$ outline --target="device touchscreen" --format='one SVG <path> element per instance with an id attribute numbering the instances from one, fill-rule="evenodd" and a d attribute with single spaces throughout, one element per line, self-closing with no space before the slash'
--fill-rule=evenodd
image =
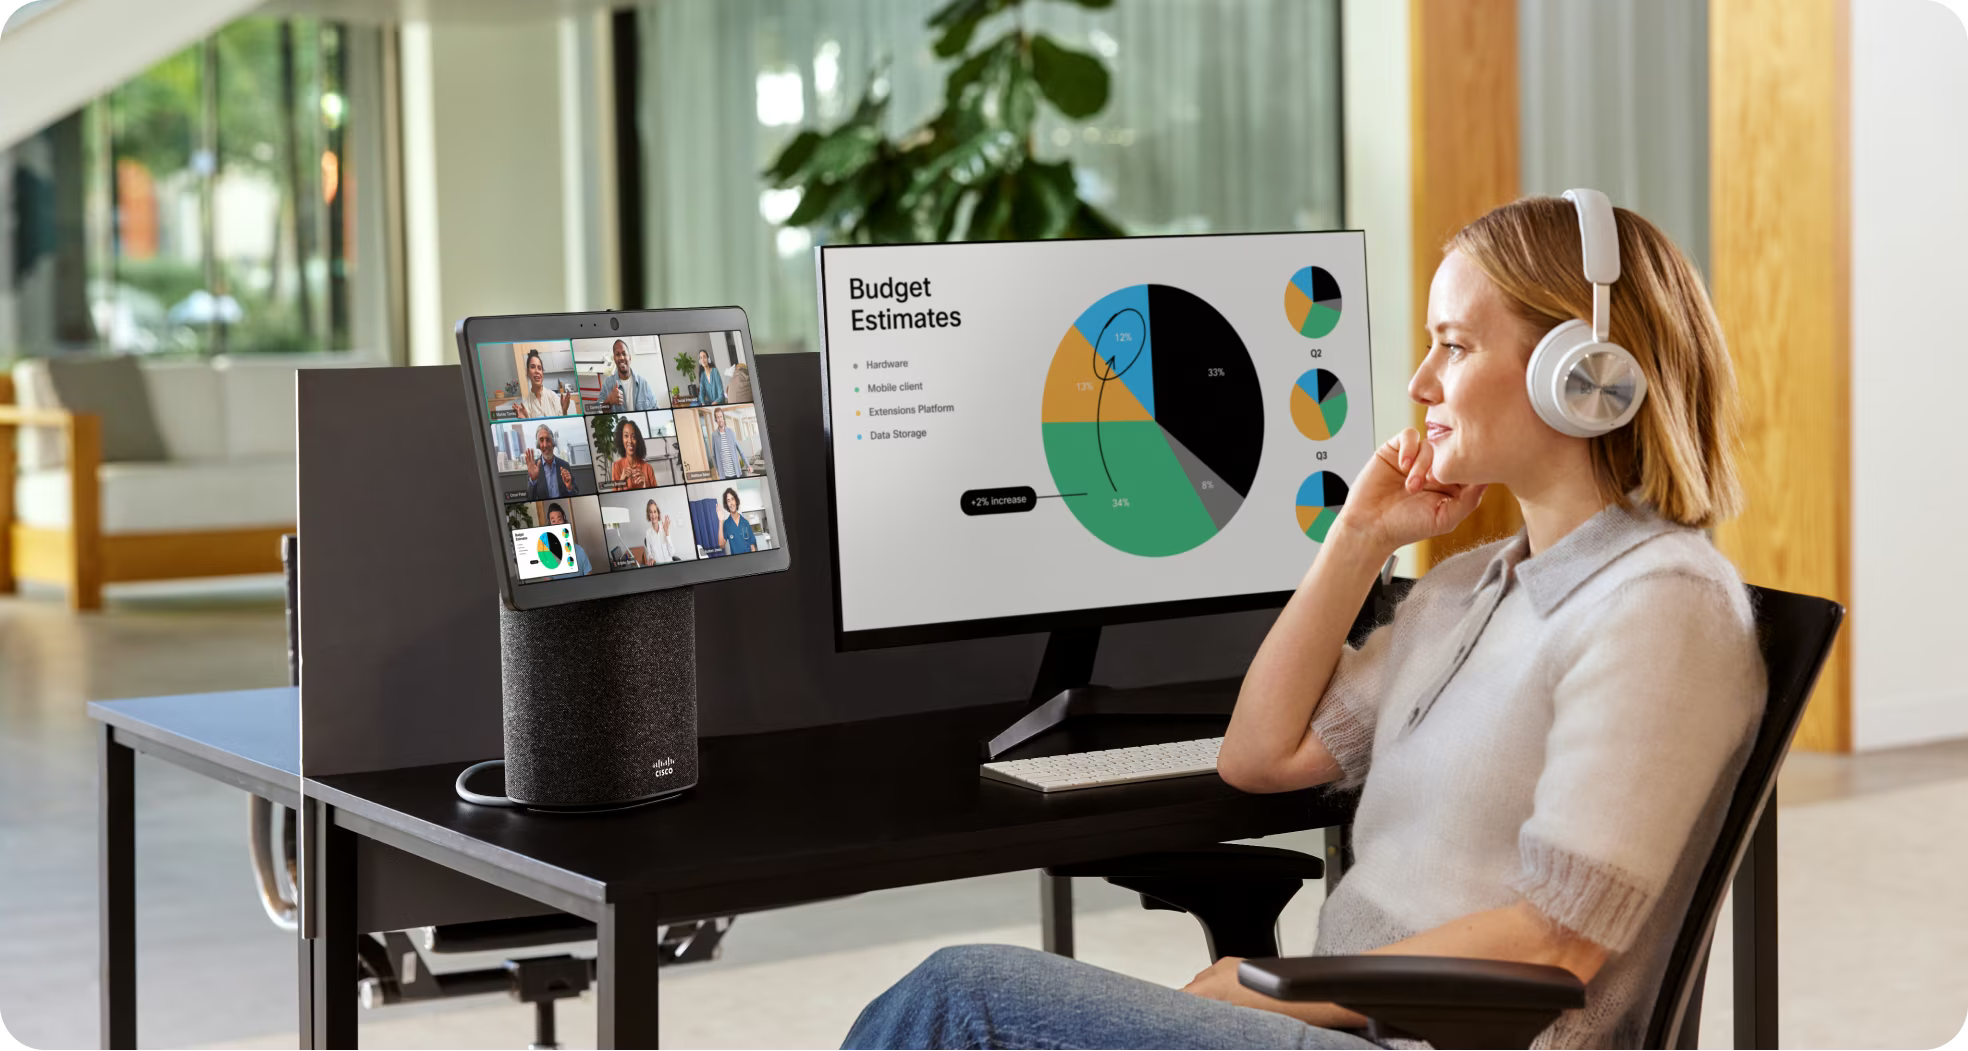
<path id="1" fill-rule="evenodd" d="M 636 575 L 636 585 L 605 589 L 615 593 L 707 579 L 705 573 L 683 573 L 684 567 L 715 560 L 735 560 L 709 576 L 736 575 L 783 543 L 755 386 L 749 342 L 741 329 L 640 335 L 601 335 L 568 339 L 472 341 L 477 387 L 493 500 L 508 538 L 506 569 L 516 594 L 562 582 L 613 574 Z"/>

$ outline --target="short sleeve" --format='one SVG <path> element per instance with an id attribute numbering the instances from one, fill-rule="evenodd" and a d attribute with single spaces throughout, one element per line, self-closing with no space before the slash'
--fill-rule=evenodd
<path id="1" fill-rule="evenodd" d="M 1343 790 L 1358 787 L 1364 780 L 1371 762 L 1372 748 L 1385 682 L 1395 625 L 1391 623 L 1376 628 L 1358 649 L 1345 644 L 1313 719 L 1311 730 L 1341 768 L 1341 776 L 1332 786 Z"/>
<path id="2" fill-rule="evenodd" d="M 1544 768 L 1536 784 L 1533 813 L 1518 832 L 1522 866 L 1512 888 L 1554 922 L 1615 953 L 1628 947 L 1671 878 L 1704 811 L 1719 792 L 1731 792 L 1741 752 L 1764 702 L 1764 671 L 1745 599 L 1706 577 L 1677 572 L 1644 577 L 1624 585 L 1591 610 L 1555 686 Z"/>

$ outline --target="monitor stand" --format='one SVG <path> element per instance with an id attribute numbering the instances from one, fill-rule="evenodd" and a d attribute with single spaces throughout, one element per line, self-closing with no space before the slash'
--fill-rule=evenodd
<path id="1" fill-rule="evenodd" d="M 1100 636 L 1099 626 L 1058 630 L 1051 632 L 1031 698 L 1034 708 L 985 745 L 986 761 L 995 760 L 1017 747 L 1080 716 L 1229 717 L 1241 682 L 1237 678 L 1126 689 L 1089 685 Z"/>
<path id="2" fill-rule="evenodd" d="M 994 761 L 1013 749 L 1080 716 L 1157 716 L 1167 718 L 1229 717 L 1243 680 L 1235 678 L 1125 689 L 1090 685 L 1100 634 L 1099 626 L 1056 630 L 1051 633 L 1031 698 L 1032 707 L 1023 717 L 984 745 L 985 761 Z M 1407 594 L 1415 580 L 1391 576 L 1396 561 L 1389 557 L 1348 634 L 1351 645 L 1362 645 L 1372 629 L 1393 619 L 1396 603 Z"/>

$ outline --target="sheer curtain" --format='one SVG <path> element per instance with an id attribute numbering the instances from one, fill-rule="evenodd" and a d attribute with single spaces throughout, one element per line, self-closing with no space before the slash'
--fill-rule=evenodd
<path id="1" fill-rule="evenodd" d="M 1577 185 L 1597 188 L 1656 223 L 1706 272 L 1709 252 L 1707 0 L 1519 0 L 1521 159 L 1523 192 L 1555 194 Z"/>
<path id="2" fill-rule="evenodd" d="M 737 303 L 747 308 L 759 342 L 814 346 L 817 328 L 811 243 L 804 232 L 778 226 L 797 199 L 768 191 L 759 173 L 802 126 L 830 127 L 846 116 L 876 73 L 887 72 L 894 133 L 912 127 L 937 110 L 949 64 L 933 57 L 924 21 L 941 0 L 660 0 L 640 7 L 642 77 L 639 118 L 644 162 L 648 299 L 651 306 Z M 1085 195 L 1134 234 L 1337 228 L 1343 215 L 1340 107 L 1339 6 L 1337 0 L 1123 0 L 1103 12 L 1037 1 L 1027 6 L 1029 25 L 1103 58 L 1114 77 L 1109 105 L 1088 122 L 1041 124 L 1041 157 L 1074 159 Z M 991 39 L 1002 25 L 992 21 L 977 39 Z"/>

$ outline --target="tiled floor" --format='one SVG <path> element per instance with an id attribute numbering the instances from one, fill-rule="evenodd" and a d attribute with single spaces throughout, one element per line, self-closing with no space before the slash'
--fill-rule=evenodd
<path id="1" fill-rule="evenodd" d="M 16 1038 L 34 1047 L 88 1047 L 96 1041 L 93 736 L 82 706 L 88 699 L 275 685 L 285 677 L 278 585 L 248 581 L 223 587 L 123 589 L 103 614 L 74 618 L 48 597 L 0 598 L 0 800 L 0 965 L 0 1016 Z M 1968 876 L 1968 741 L 1857 757 L 1793 756 L 1781 787 L 1782 1037 L 1790 1047 L 1930 1047 L 1949 1040 L 1968 1018 Z M 862 1004 L 937 946 L 986 940 L 1036 944 L 1036 877 L 1021 873 L 863 896 L 740 918 L 719 961 L 667 971 L 660 994 L 665 1044 L 692 1047 L 832 1046 Z M 265 920 L 254 897 L 244 846 L 245 802 L 237 791 L 139 757 L 141 1039 L 146 1046 L 293 1047 L 294 943 Z M 1081 957 L 1157 981 L 1180 982 L 1203 964 L 1201 940 L 1189 918 L 1135 909 L 1131 895 L 1085 880 L 1078 886 Z M 523 1047 L 532 1033 L 529 1009 L 494 998 L 364 1012 L 362 1042 L 387 1047 Z M 1703 1046 L 1727 1046 L 1731 990 L 1723 980 L 1710 983 Z M 559 1030 L 568 1046 L 594 1046 L 592 1000 L 562 1005 Z M 1286 945 L 1308 945 L 1320 895 L 1312 885 L 1286 918 Z M 1713 974 L 1727 974 L 1726 929 L 1716 944 Z"/>

